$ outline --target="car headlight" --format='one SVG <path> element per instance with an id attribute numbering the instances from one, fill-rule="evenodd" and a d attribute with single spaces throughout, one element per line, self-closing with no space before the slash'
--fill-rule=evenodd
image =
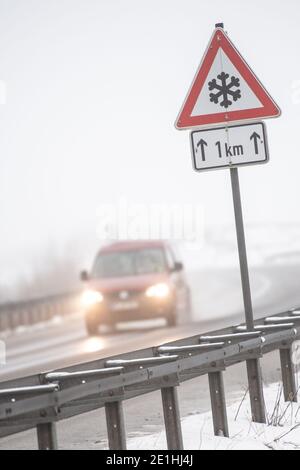
<path id="1" fill-rule="evenodd" d="M 159 283 L 149 287 L 146 291 L 146 296 L 148 297 L 163 298 L 167 297 L 170 293 L 170 287 L 165 283 Z"/>
<path id="2" fill-rule="evenodd" d="M 97 303 L 101 303 L 103 300 L 103 296 L 99 291 L 91 290 L 87 290 L 85 291 L 84 291 L 81 297 L 81 303 L 83 307 L 90 307 L 97 304 Z"/>

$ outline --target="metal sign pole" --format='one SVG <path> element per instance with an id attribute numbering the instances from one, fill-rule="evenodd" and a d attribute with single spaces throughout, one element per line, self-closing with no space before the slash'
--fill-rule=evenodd
<path id="1" fill-rule="evenodd" d="M 230 170 L 232 191 L 234 208 L 236 229 L 237 240 L 239 257 L 240 269 L 242 285 L 243 297 L 246 321 L 247 328 L 250 332 L 254 327 L 253 312 L 248 267 L 243 220 L 241 200 L 240 191 L 238 169 L 236 168 L 231 168 Z"/>
<path id="2" fill-rule="evenodd" d="M 230 170 L 233 201 L 235 217 L 236 230 L 239 258 L 243 297 L 247 329 L 250 331 L 254 329 L 254 323 L 250 284 L 247 257 L 245 238 L 239 182 L 238 169 L 236 168 L 231 168 Z M 264 398 L 260 363 L 258 358 L 254 358 L 246 360 L 250 400 L 251 403 L 252 417 L 255 422 L 264 423 L 266 422 Z"/>

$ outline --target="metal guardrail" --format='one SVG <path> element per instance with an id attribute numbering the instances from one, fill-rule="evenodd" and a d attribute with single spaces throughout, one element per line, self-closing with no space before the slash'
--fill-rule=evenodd
<path id="1" fill-rule="evenodd" d="M 78 310 L 79 291 L 73 291 L 56 295 L 55 295 L 17 302 L 8 302 L 4 304 L 0 304 L 0 331 L 13 330 L 20 326 L 33 325 L 33 324 L 49 320 L 57 315 L 65 315 Z"/>
<path id="2" fill-rule="evenodd" d="M 262 422 L 260 408 L 265 405 L 256 385 L 261 373 L 256 369 L 259 359 L 262 355 L 276 350 L 280 351 L 280 358 L 285 401 L 297 401 L 297 393 L 295 377 L 295 367 L 292 360 L 292 345 L 295 340 L 300 338 L 300 324 L 299 311 L 294 310 L 271 317 L 266 317 L 256 322 L 255 331 L 246 331 L 242 325 L 211 332 L 201 336 L 197 335 L 154 347 L 123 354 L 116 357 L 105 358 L 63 369 L 10 381 L 0 384 L 0 438 L 28 429 L 36 428 L 39 449 L 57 449 L 56 422 L 102 407 L 105 408 L 109 449 L 126 449 L 126 436 L 122 403 L 128 399 L 157 390 L 161 391 L 164 419 L 168 449 L 183 450 L 183 445 L 177 389 L 181 382 L 204 375 L 208 375 L 214 431 L 216 435 L 229 436 L 223 375 L 227 368 L 242 361 L 247 363 L 251 407 L 253 420 Z"/>

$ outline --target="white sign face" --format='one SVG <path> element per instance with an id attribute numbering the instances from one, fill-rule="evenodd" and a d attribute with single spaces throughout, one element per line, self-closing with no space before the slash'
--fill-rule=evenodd
<path id="1" fill-rule="evenodd" d="M 262 104 L 222 49 L 219 49 L 196 102 L 191 114 L 191 116 L 197 116 L 205 114 L 213 114 L 222 111 L 239 111 L 247 109 L 263 108 Z M 222 73 L 225 69 L 226 73 L 224 77 Z"/>
<path id="2" fill-rule="evenodd" d="M 199 130 L 191 132 L 191 144 L 194 168 L 198 171 L 241 166 L 246 165 L 266 163 L 269 158 L 267 139 L 265 124 L 261 122 L 229 126 Z"/>

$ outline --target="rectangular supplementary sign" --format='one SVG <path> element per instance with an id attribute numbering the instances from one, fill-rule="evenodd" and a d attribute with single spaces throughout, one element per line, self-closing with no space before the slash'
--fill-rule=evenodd
<path id="1" fill-rule="evenodd" d="M 255 122 L 257 123 L 234 125 L 230 125 L 222 127 L 191 131 L 191 143 L 193 162 L 196 171 L 211 170 L 221 168 L 231 168 L 246 165 L 266 163 L 269 158 L 266 129 L 264 122 Z"/>

